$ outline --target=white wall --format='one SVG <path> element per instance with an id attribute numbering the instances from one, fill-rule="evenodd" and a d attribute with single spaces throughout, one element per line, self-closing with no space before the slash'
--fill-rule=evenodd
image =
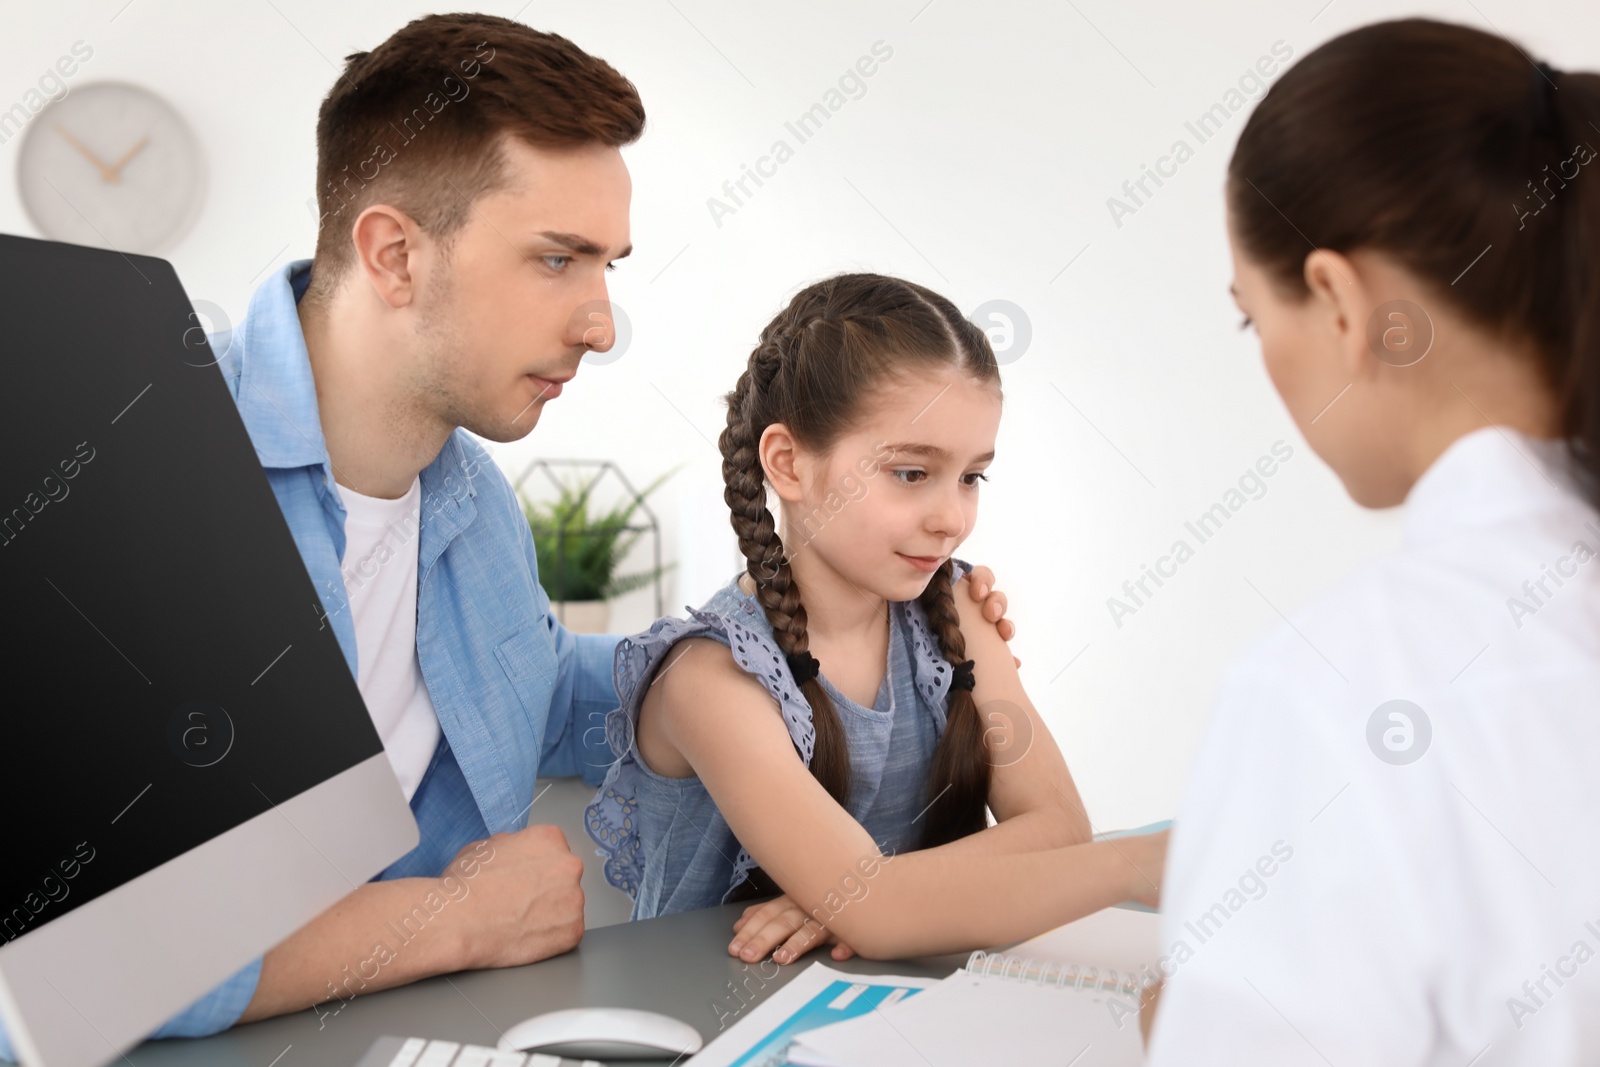
<path id="1" fill-rule="evenodd" d="M 1252 335 L 1237 331 L 1219 190 L 1245 111 L 1203 146 L 1184 129 L 1280 40 L 1298 56 L 1347 28 L 1403 13 L 1425 13 L 1507 33 L 1559 67 L 1600 67 L 1600 10 L 1589 4 L 1492 0 L 1401 7 L 1364 0 L 1050 5 L 1028 0 L 774 4 L 679 0 L 665 3 L 533 3 L 521 16 L 606 58 L 638 84 L 651 121 L 643 142 L 625 152 L 635 180 L 634 254 L 613 276 L 613 295 L 634 323 L 632 347 L 615 363 L 586 369 L 525 441 L 494 452 L 511 473 L 535 455 L 615 458 L 640 483 L 679 463 L 688 464 L 657 496 L 675 573 L 667 608 L 701 602 L 737 565 L 712 443 L 723 424 L 718 397 L 732 385 L 762 324 L 800 284 L 849 267 L 897 273 L 942 290 L 966 310 L 994 297 L 1020 304 L 1032 322 L 1032 347 L 1003 369 L 1008 406 L 978 528 L 962 555 L 994 566 L 1011 598 L 1024 679 L 1067 755 L 1099 827 L 1170 817 L 1222 669 L 1246 643 L 1352 566 L 1396 543 L 1396 515 L 1362 513 L 1301 441 L 1266 381 Z M 71 85 L 111 78 L 133 79 L 168 97 L 192 123 L 210 161 L 210 192 L 197 228 L 169 254 L 193 299 L 214 301 L 237 320 L 266 270 L 312 252 L 315 111 L 344 53 L 373 46 L 427 5 L 389 2 L 109 0 L 7 6 L 0 56 L 0 108 L 9 107 L 78 38 L 95 50 Z M 1294 456 L 1136 615 L 1115 625 L 1105 604 L 1281 438 Z M 810 141 L 798 145 L 783 125 L 811 106 L 878 40 L 894 54 Z M 1183 137 L 1197 152 L 1136 214 L 1113 222 L 1106 200 Z M 756 194 L 718 225 L 706 203 L 782 137 L 797 151 Z M 0 183 L 0 231 L 32 234 L 9 179 Z M 618 627 L 641 629 L 651 618 L 648 595 L 625 602 Z M 0 146 L 9 174 L 19 141 Z M 522 0 L 489 6 L 515 16 Z"/>

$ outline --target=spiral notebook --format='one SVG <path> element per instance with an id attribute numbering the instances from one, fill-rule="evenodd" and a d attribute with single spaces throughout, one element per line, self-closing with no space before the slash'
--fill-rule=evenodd
<path id="1" fill-rule="evenodd" d="M 1154 913 L 1112 907 L 1024 943 L 1003 954 L 972 953 L 965 968 L 919 994 L 872 1013 L 800 1034 L 789 1052 L 789 1063 L 807 1067 L 949 1067 L 979 1063 L 1069 1063 L 1076 1067 L 1132 1067 L 1143 1062 L 1143 1047 L 1138 1024 L 1140 990 L 1153 978 L 1158 949 L 1158 916 Z"/>

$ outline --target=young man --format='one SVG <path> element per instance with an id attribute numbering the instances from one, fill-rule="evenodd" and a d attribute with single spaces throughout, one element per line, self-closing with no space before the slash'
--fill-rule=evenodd
<path id="1" fill-rule="evenodd" d="M 629 252 L 630 177 L 618 149 L 640 137 L 645 115 L 632 83 L 565 39 L 495 16 L 452 14 L 416 19 L 369 53 L 355 53 L 321 107 L 317 130 L 320 230 L 314 261 L 293 261 L 259 288 L 239 329 L 209 338 L 261 461 L 420 826 L 419 846 L 163 1027 L 158 1036 L 196 1035 L 461 969 L 522 965 L 574 948 L 583 931 L 582 865 L 556 827 L 527 825 L 536 775 L 582 775 L 597 784 L 611 758 L 600 725 L 617 702 L 611 674 L 615 637 L 571 635 L 554 620 L 538 581 L 531 534 L 510 485 L 472 435 L 503 443 L 526 436 L 590 350 L 611 346 L 610 323 L 579 312 L 608 307 L 605 271 Z M 972 589 L 1009 637 L 993 575 L 979 567 Z"/>

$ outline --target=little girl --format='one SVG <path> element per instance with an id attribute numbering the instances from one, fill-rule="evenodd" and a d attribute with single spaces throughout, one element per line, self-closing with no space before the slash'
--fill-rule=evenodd
<path id="1" fill-rule="evenodd" d="M 826 937 L 840 944 L 834 953 L 886 958 L 964 950 L 1014 941 L 1128 898 L 1156 902 L 1165 847 L 1165 833 L 1095 843 L 1068 767 L 1023 690 L 1007 646 L 959 584 L 970 568 L 951 555 L 971 532 L 1002 412 L 997 363 L 985 336 L 946 299 L 911 282 L 850 273 L 803 289 L 764 331 L 732 393 L 721 440 L 726 499 L 747 569 L 688 619 L 666 618 L 618 646 L 615 675 L 621 705 L 608 719 L 608 738 L 618 758 L 585 815 L 589 833 L 607 851 L 606 878 L 633 896 L 635 919 L 781 893 L 771 904 L 747 911 L 729 951 L 753 962 L 782 944 L 774 958 L 785 963 Z M 767 507 L 769 486 L 778 503 L 779 523 Z"/>

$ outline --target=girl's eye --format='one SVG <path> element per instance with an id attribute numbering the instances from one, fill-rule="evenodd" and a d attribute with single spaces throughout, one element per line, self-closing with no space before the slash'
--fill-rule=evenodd
<path id="1" fill-rule="evenodd" d="M 1253 321 L 1247 314 L 1242 320 L 1239 329 L 1242 331 L 1253 326 Z"/>
<path id="2" fill-rule="evenodd" d="M 893 476 L 903 484 L 916 484 L 928 477 L 927 471 L 917 469 L 903 469 L 892 471 Z M 976 488 L 978 481 L 988 481 L 986 474 L 979 472 L 973 472 L 962 476 L 961 481 L 969 487 Z"/>

